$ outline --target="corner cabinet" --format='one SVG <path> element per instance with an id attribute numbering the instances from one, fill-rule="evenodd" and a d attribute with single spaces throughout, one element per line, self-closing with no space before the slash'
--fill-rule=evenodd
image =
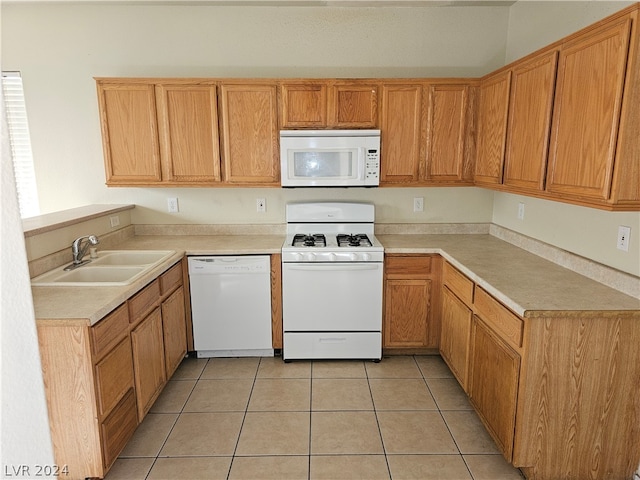
<path id="1" fill-rule="evenodd" d="M 476 184 L 490 186 L 502 183 L 502 179 L 506 138 L 511 76 L 511 71 L 507 70 L 489 76 L 482 79 L 479 90 L 477 155 L 475 167 L 474 178 Z"/>
<path id="2" fill-rule="evenodd" d="M 390 254 L 385 257 L 383 336 L 383 347 L 387 349 L 406 349 L 437 348 L 439 339 L 438 306 L 440 260 L 439 256 Z"/>
<path id="3" fill-rule="evenodd" d="M 469 397 L 470 402 L 506 460 L 523 471 L 527 478 L 542 480 L 565 478 L 630 478 L 636 469 L 640 451 L 639 423 L 633 421 L 640 411 L 640 399 L 637 395 L 640 361 L 637 347 L 640 337 L 637 326 L 640 319 L 640 311 L 527 311 L 520 316 L 446 261 L 443 268 L 442 327 L 440 353 Z"/>
<path id="4" fill-rule="evenodd" d="M 443 284 L 440 351 L 441 355 L 464 390 L 468 391 L 467 385 L 471 329 L 472 321 L 472 310 L 474 286 L 473 282 L 447 262 L 444 262 L 443 271 Z"/>
<path id="5" fill-rule="evenodd" d="M 482 79 L 478 115 L 478 145 L 475 172 L 475 184 L 500 190 L 608 210 L 640 210 L 640 27 L 640 6 L 636 4 L 520 60 Z"/>
<path id="6" fill-rule="evenodd" d="M 101 478 L 105 476 L 186 353 L 187 349 L 186 339 L 185 308 L 183 293 L 183 265 L 180 261 L 93 326 L 80 319 L 37 320 L 37 326 L 40 354 L 56 465 L 67 465 L 69 479 Z"/>

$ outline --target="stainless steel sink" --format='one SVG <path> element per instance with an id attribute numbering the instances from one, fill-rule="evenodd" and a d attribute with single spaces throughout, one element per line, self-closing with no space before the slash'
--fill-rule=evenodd
<path id="1" fill-rule="evenodd" d="M 92 260 L 92 262 L 70 271 L 65 271 L 64 266 L 57 268 L 35 278 L 31 282 L 33 286 L 58 286 L 62 287 L 75 286 L 117 286 L 130 284 L 138 278 L 173 255 L 175 251 L 164 250 L 160 251 L 104 251 L 98 252 L 98 258 Z"/>

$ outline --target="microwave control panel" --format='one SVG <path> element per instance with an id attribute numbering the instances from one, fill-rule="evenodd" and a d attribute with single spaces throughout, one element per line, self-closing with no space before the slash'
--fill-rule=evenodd
<path id="1" fill-rule="evenodd" d="M 365 180 L 377 180 L 379 177 L 380 164 L 379 157 L 379 151 L 375 149 L 366 149 L 365 172 Z"/>

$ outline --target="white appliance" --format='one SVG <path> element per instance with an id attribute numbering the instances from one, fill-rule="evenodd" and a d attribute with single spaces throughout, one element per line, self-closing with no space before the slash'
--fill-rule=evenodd
<path id="1" fill-rule="evenodd" d="M 280 134 L 281 186 L 286 187 L 374 187 L 379 185 L 380 157 L 380 130 L 282 130 Z"/>
<path id="2" fill-rule="evenodd" d="M 196 256 L 188 258 L 191 302 L 193 324 L 194 346 L 198 357 L 273 356 L 271 328 L 271 301 L 270 260 L 269 256 Z"/>
<path id="3" fill-rule="evenodd" d="M 287 361 L 295 359 L 369 359 L 380 361 L 382 353 L 382 302 L 384 249 L 374 235 L 374 206 L 370 204 L 321 202 L 288 204 L 286 208 L 287 234 L 282 250 L 283 338 L 283 359 Z"/>

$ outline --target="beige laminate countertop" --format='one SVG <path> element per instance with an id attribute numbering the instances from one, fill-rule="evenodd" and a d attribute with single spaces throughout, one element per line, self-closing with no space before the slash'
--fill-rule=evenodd
<path id="1" fill-rule="evenodd" d="M 441 255 L 487 291 L 521 316 L 530 316 L 531 312 L 562 311 L 640 311 L 640 300 L 613 289 L 489 235 L 469 234 L 438 235 L 398 234 L 394 235 L 375 235 L 385 247 L 385 253 L 433 253 Z M 149 282 L 178 261 L 183 255 L 268 254 L 280 253 L 285 235 L 163 235 L 136 236 L 117 245 L 117 249 L 164 250 L 175 250 L 176 254 L 131 285 L 119 287 L 32 287 L 36 317 L 39 321 L 52 320 L 57 321 L 66 320 L 94 324 Z"/>
<path id="2" fill-rule="evenodd" d="M 65 320 L 76 323 L 87 323 L 92 325 L 112 311 L 143 287 L 181 259 L 184 255 L 269 254 L 280 253 L 284 239 L 284 235 L 248 235 L 154 236 L 136 236 L 119 244 L 110 250 L 175 250 L 175 255 L 153 269 L 133 283 L 125 286 L 97 287 L 32 287 L 35 315 L 39 322 L 49 321 L 61 322 Z"/>
<path id="3" fill-rule="evenodd" d="M 640 299 L 632 297 L 489 235 L 375 235 L 385 247 L 385 253 L 439 253 L 453 265 L 519 315 L 528 317 L 531 312 L 564 311 L 613 311 L 640 310 Z"/>

